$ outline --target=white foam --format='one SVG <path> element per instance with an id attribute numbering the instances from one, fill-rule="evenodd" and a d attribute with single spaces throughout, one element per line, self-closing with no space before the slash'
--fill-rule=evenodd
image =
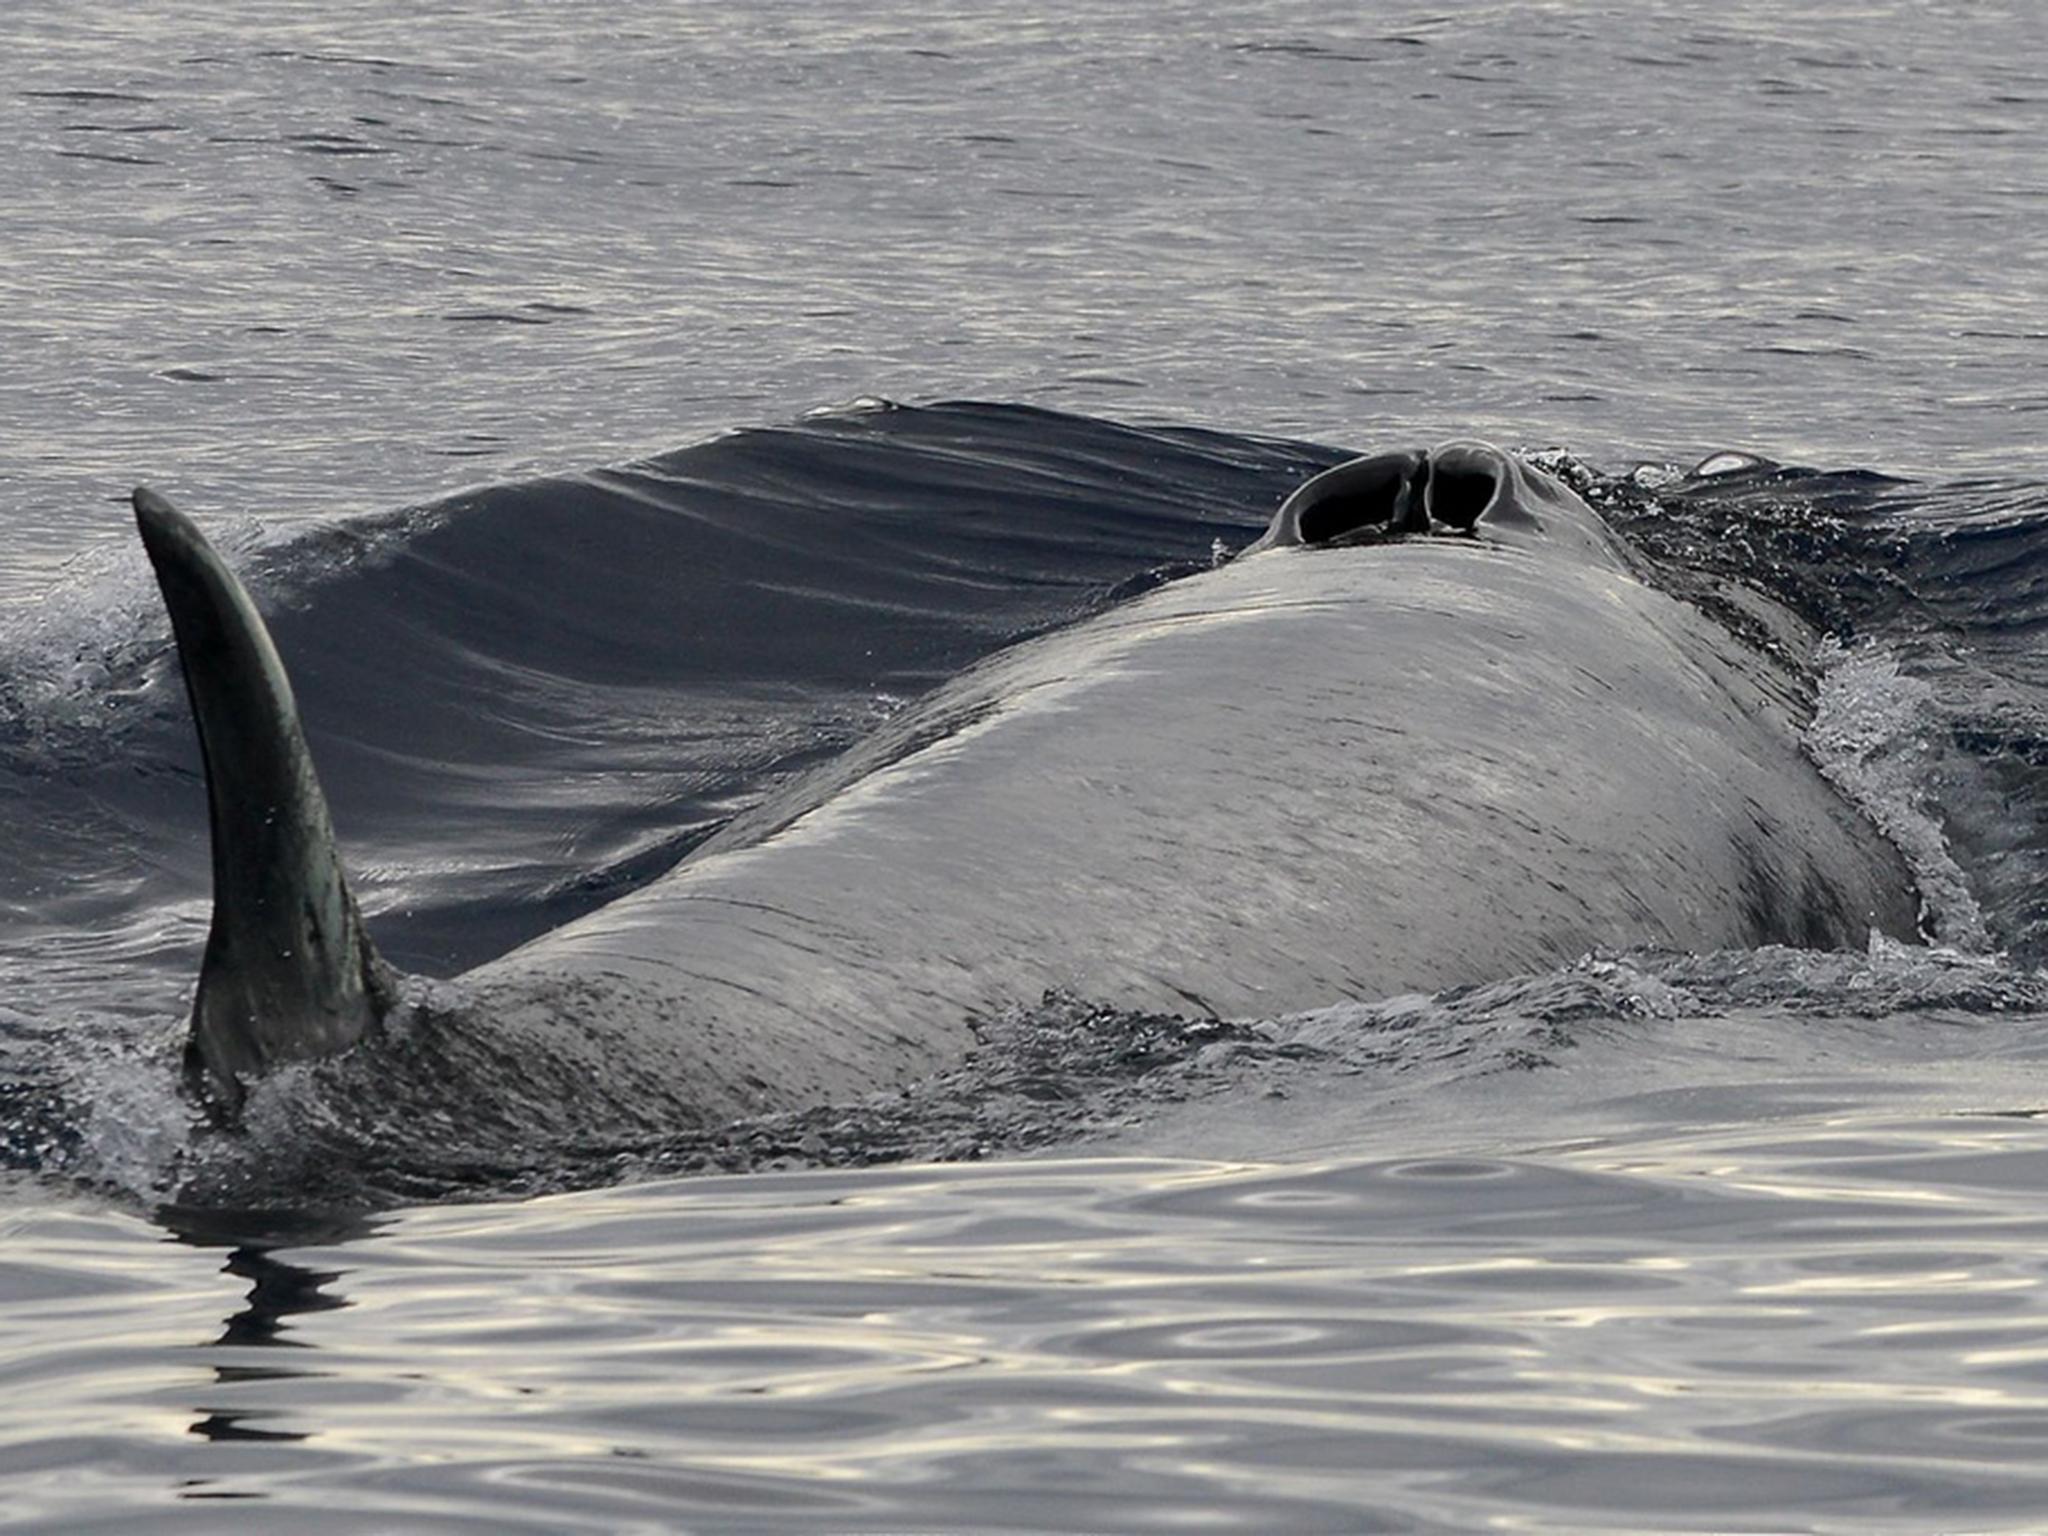
<path id="1" fill-rule="evenodd" d="M 1740 473 L 1762 467 L 1763 461 L 1755 456 L 1739 452 L 1727 451 L 1714 454 L 1697 464 L 1690 473 L 1693 479 L 1704 479 Z"/>
<path id="2" fill-rule="evenodd" d="M 1817 712 L 1805 735 L 1805 746 L 1823 774 L 1902 851 L 1922 895 L 1922 926 L 1929 939 L 1964 951 L 1985 952 L 1993 947 L 1985 917 L 1949 847 L 1941 816 L 1931 796 L 1936 752 L 1929 736 L 1937 723 L 1931 684 L 1902 672 L 1891 648 L 1875 641 L 1850 647 L 1829 636 L 1816 654 L 1821 671 Z"/>
<path id="3" fill-rule="evenodd" d="M 44 1170 L 146 1202 L 171 1193 L 194 1128 L 196 1111 L 180 1089 L 177 1065 L 182 1030 L 150 1032 L 138 1040 L 130 1018 L 71 1021 L 60 1098 L 76 1108 L 76 1142 L 56 1152 Z"/>

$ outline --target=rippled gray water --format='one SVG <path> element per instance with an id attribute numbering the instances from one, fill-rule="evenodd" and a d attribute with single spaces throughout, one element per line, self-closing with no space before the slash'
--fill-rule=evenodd
<path id="1" fill-rule="evenodd" d="M 138 476 L 225 510 L 370 510 L 538 466 L 584 466 L 863 394 L 1022 400 L 1352 441 L 1469 431 L 1603 456 L 1687 456 L 1728 445 L 1904 472 L 2042 471 L 2048 16 L 2032 3 L 1508 4 L 1440 10 L 1299 0 L 1232 6 L 1066 0 L 1037 16 L 1002 5 L 835 7 L 781 0 L 718 8 L 640 2 L 406 8 L 386 0 L 97 7 L 19 0 L 3 16 L 0 160 L 0 484 L 15 535 L 0 556 L 0 591 L 22 592 Z"/>
<path id="2" fill-rule="evenodd" d="M 144 477 L 208 514 L 382 514 L 474 482 L 600 465 L 861 396 L 983 398 L 1363 446 L 1474 432 L 1618 465 L 1730 447 L 1942 481 L 1923 513 L 1956 515 L 1957 617 L 2030 602 L 2048 462 L 2048 12 L 2032 4 L 1507 4 L 1431 9 L 1302 1 L 846 8 L 801 2 L 423 5 L 12 1 L 0 15 L 1 660 L 37 668 L 28 707 L 0 676 L 12 806 L 76 779 L 78 805 L 12 839 L 58 872 L 8 884 L 0 1036 L 56 1034 L 99 974 L 126 1007 L 198 933 L 200 851 L 133 822 L 191 784 L 130 741 L 163 698 L 130 673 L 142 587 L 119 502 Z M 303 1213 L 149 1211 L 166 1096 L 125 1057 L 96 1067 L 96 1194 L 18 1174 L 0 1184 L 0 1522 L 31 1529 L 2022 1531 L 2048 1530 L 2048 1165 L 2038 972 L 1877 954 L 1814 976 L 1773 955 L 1518 981 L 1470 999 L 1402 1000 L 1300 1026 L 1297 1057 L 1217 1048 L 1112 1085 L 991 1078 L 1004 1114 L 1093 1129 L 1054 1160 L 685 1179 L 328 1225 Z M 2032 931 L 2031 780 L 2040 696 L 1969 668 L 1936 622 L 1904 649 L 1931 677 L 1984 691 L 1954 722 L 1998 772 L 1962 795 L 1954 755 L 1910 754 L 1985 907 Z M 480 883 L 444 846 L 528 796 L 563 890 L 611 873 L 560 809 L 570 768 L 535 755 L 541 788 L 478 780 L 375 821 L 373 892 Z M 1146 450 L 1062 419 L 1071 471 L 1044 503 L 1110 506 Z M 495 695 L 447 732 L 578 742 L 575 692 L 532 719 Z M 453 520 L 461 609 L 501 577 L 489 528 Z M 367 585 L 308 602 L 392 646 L 407 633 Z M 1007 575 L 1054 591 L 1112 578 L 1038 553 Z M 612 724 L 653 757 L 672 739 L 611 690 Z M 973 1156 L 980 1104 L 909 1150 Z M 1085 554 L 1116 567 L 1142 522 L 1110 522 Z M 854 507 L 865 484 L 830 458 L 816 481 Z M 428 542 L 404 569 L 429 598 L 442 554 Z M 934 496 L 948 510 L 991 500 L 972 476 Z M 636 833 L 662 797 L 614 787 Z M 954 450 L 888 460 L 903 486 Z M 367 732 L 356 791 L 393 757 Z M 435 652 L 496 656 L 452 624 Z M 339 644 L 325 686 L 358 699 Z M 744 462 L 721 491 L 774 480 Z"/>
<path id="3" fill-rule="evenodd" d="M 2048 1330 L 2038 1301 L 2048 1242 L 2040 1201 L 2048 1144 L 2031 1121 L 1808 1105 L 1763 1123 L 1585 1143 L 1543 1155 L 1421 1156 L 1276 1166 L 1131 1159 L 702 1180 L 500 1206 L 405 1213 L 352 1240 L 255 1254 L 181 1248 L 132 1218 L 69 1210 L 18 1210 L 7 1223 L 9 1301 L 0 1322 L 9 1400 L 42 1404 L 33 1438 L 15 1415 L 1 1456 L 12 1509 L 42 1530 L 97 1520 L 154 1530 L 219 1528 L 232 1498 L 259 1529 L 1156 1531 L 2029 1530 L 2048 1506 Z"/>

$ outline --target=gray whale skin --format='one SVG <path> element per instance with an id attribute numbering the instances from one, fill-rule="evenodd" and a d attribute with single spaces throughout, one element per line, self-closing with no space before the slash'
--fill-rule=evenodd
<path id="1" fill-rule="evenodd" d="M 446 984 L 408 989 L 375 956 L 347 887 L 284 672 L 253 604 L 190 521 L 146 488 L 133 501 L 171 615 L 208 770 L 216 904 L 186 1050 L 193 1087 L 230 1121 L 250 1088 L 283 1063 L 340 1055 L 380 1085 L 410 1072 L 451 1106 L 479 1093 L 465 1073 L 520 1084 L 524 1110 L 566 1132 L 683 1130 L 900 1087 L 967 1054 L 973 1017 L 1059 989 L 1118 1008 L 1255 1017 L 1556 967 L 1599 945 L 1861 947 L 1872 929 L 1913 937 L 1917 902 L 1900 856 L 1801 754 L 1808 700 L 1802 669 L 1756 651 L 1697 609 L 1650 586 L 1595 512 L 1556 480 L 1484 444 L 1458 443 L 1345 463 L 1301 486 L 1244 555 L 979 663 L 845 755 L 735 821 L 664 878 Z M 1741 595 L 1784 652 L 1802 656 L 1814 639 L 1774 603 Z"/>

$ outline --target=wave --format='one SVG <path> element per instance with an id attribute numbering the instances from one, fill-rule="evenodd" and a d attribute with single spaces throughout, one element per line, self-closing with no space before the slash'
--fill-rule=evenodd
<path id="1" fill-rule="evenodd" d="M 494 486 L 357 524 L 228 525 L 224 550 L 249 577 L 292 673 L 311 742 L 378 941 L 399 965 L 437 975 L 461 970 L 661 872 L 735 811 L 980 655 L 1247 541 L 1288 486 L 1343 455 L 1329 449 L 1184 429 L 1143 429 L 1021 407 L 966 404 L 910 409 L 873 402 L 591 473 Z M 0 902 L 31 921 L 44 892 L 93 847 L 121 850 L 156 873 L 134 896 L 157 910 L 202 897 L 203 796 L 165 621 L 138 550 L 103 555 L 0 634 L 0 760 L 15 798 L 0 814 L 11 877 L 0 872 Z"/>

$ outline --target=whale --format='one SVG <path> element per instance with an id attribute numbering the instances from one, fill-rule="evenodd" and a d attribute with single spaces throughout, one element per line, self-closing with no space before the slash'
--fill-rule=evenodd
<path id="1" fill-rule="evenodd" d="M 136 521 L 168 611 L 205 763 L 214 909 L 183 1045 L 187 1084 L 220 1124 L 232 1128 L 272 1080 L 327 1072 L 380 1099 L 399 1118 L 531 1146 L 562 1138 L 621 1141 L 900 1090 L 970 1054 L 977 1020 L 1060 993 L 1111 1008 L 1220 1019 L 1271 1018 L 1336 1002 L 1442 990 L 1565 965 L 1598 948 L 1865 947 L 1874 933 L 1916 939 L 1920 904 L 1902 856 L 1803 752 L 1817 636 L 1788 611 L 1747 588 L 1732 600 L 1743 633 L 1676 594 L 1561 480 L 1490 444 L 1460 440 L 1350 460 L 1301 484 L 1245 552 L 971 665 L 844 753 L 743 812 L 666 875 L 450 981 L 405 979 L 380 959 L 351 891 L 285 669 L 254 602 L 193 521 L 152 489 L 133 492 Z"/>

